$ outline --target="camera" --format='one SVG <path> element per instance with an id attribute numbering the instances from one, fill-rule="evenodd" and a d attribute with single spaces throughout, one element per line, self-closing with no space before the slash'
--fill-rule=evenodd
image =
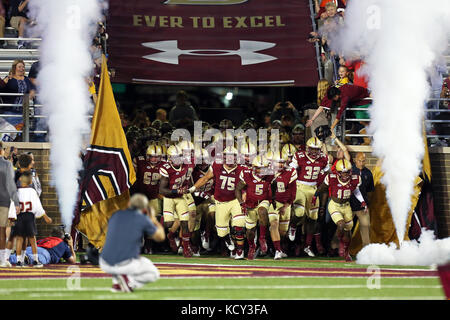
<path id="1" fill-rule="evenodd" d="M 71 237 L 69 233 L 65 233 L 64 236 L 63 240 L 66 241 L 70 241 Z"/>

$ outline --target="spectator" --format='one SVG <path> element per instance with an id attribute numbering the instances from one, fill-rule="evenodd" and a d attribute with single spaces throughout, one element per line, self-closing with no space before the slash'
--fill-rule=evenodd
<path id="1" fill-rule="evenodd" d="M 159 271 L 148 258 L 139 256 L 141 248 L 141 241 L 143 237 L 150 237 L 154 240 L 160 242 L 164 241 L 165 237 L 164 229 L 156 219 L 154 210 L 148 209 L 148 198 L 141 194 L 136 194 L 131 197 L 129 208 L 125 210 L 118 211 L 111 216 L 108 223 L 108 229 L 104 246 L 100 256 L 100 266 L 103 271 L 113 275 L 113 283 L 112 290 L 117 292 L 119 291 L 130 292 L 142 286 L 146 283 L 155 281 L 159 279 Z"/>
<path id="2" fill-rule="evenodd" d="M 156 119 L 154 120 L 160 120 L 162 123 L 167 122 L 167 113 L 164 109 L 160 108 L 158 110 L 157 108 L 155 115 L 156 115 Z"/>
<path id="3" fill-rule="evenodd" d="M 271 124 L 271 111 L 268 111 L 264 116 L 264 120 L 263 118 L 264 124 L 264 128 L 269 128 Z"/>
<path id="4" fill-rule="evenodd" d="M 286 114 L 284 115 L 283 115 L 281 120 L 281 124 L 284 129 L 285 132 L 289 134 L 290 134 L 292 129 L 294 126 L 294 119 L 292 115 L 290 114 Z"/>
<path id="5" fill-rule="evenodd" d="M 444 79 L 440 96 L 441 99 L 450 99 L 450 74 L 448 77 Z M 448 109 L 450 105 L 450 101 L 442 101 L 442 103 L 441 105 L 443 109 Z"/>
<path id="6" fill-rule="evenodd" d="M 330 112 L 322 112 L 323 108 L 324 107 L 319 107 L 324 97 L 326 96 L 330 83 L 327 79 L 322 79 L 318 81 L 317 90 L 317 98 L 316 103 L 312 103 L 304 107 L 305 111 L 305 115 L 307 116 L 308 120 L 314 119 L 310 126 L 310 132 L 307 133 L 307 139 L 315 135 L 316 128 L 326 125 L 331 125 L 330 120 Z M 318 116 L 315 117 L 316 111 Z M 319 112 L 318 109 L 320 108 L 322 108 Z"/>
<path id="7" fill-rule="evenodd" d="M 346 84 L 339 88 L 333 87 L 329 88 L 327 94 L 322 101 L 320 106 L 313 118 L 307 121 L 306 126 L 310 127 L 323 109 L 331 110 L 338 109 L 338 112 L 336 118 L 333 122 L 330 129 L 333 131 L 336 126 L 339 122 L 341 117 L 348 106 L 352 106 L 360 108 L 367 108 L 370 104 L 370 94 L 368 90 L 364 88 L 349 84 Z M 367 111 L 357 111 L 355 116 L 360 119 L 370 118 Z"/>
<path id="8" fill-rule="evenodd" d="M 358 174 L 361 178 L 361 184 L 359 188 L 366 204 L 369 206 L 369 193 L 374 191 L 374 181 L 372 173 L 365 165 L 366 161 L 366 157 L 364 153 L 361 152 L 357 153 L 353 163 L 352 170 L 353 174 Z M 364 209 L 353 194 L 350 199 L 351 208 L 358 218 L 360 223 L 360 230 L 363 246 L 370 244 L 370 236 L 369 232 L 370 228 L 370 218 L 369 211 L 365 212 Z"/>
<path id="9" fill-rule="evenodd" d="M 25 27 L 29 20 L 27 16 L 28 9 L 27 7 L 29 0 L 10 0 L 10 23 L 11 27 L 12 27 L 18 31 L 18 37 L 23 39 L 25 31 Z M 18 41 L 18 47 L 19 49 L 23 47 L 23 41 Z"/>
<path id="10" fill-rule="evenodd" d="M 176 127 L 183 122 L 191 122 L 199 119 L 195 110 L 190 103 L 187 95 L 185 91 L 179 91 L 176 96 L 176 103 L 174 107 L 170 110 L 169 115 L 169 121 Z"/>
<path id="11" fill-rule="evenodd" d="M 63 230 L 59 227 L 55 227 L 51 232 L 51 236 L 42 239 L 37 241 L 37 245 L 38 259 L 42 264 L 55 264 L 60 263 L 62 259 L 71 264 L 76 264 L 76 255 L 74 251 L 72 237 L 68 234 L 64 234 Z M 30 261 L 32 259 L 32 249 L 30 246 L 26 248 L 26 255 Z M 10 256 L 10 263 L 17 264 L 17 255 L 14 254 Z"/>
<path id="12" fill-rule="evenodd" d="M 317 0 L 315 1 L 316 13 L 317 11 L 316 19 L 325 19 L 330 16 L 330 14 L 334 15 L 337 13 L 341 14 L 345 11 L 346 7 L 346 0 L 322 0 L 319 6 L 319 1 Z M 334 5 L 335 10 L 329 9 L 327 11 L 327 5 L 329 6 L 328 8 L 331 8 L 330 3 Z"/>
<path id="13" fill-rule="evenodd" d="M 50 224 L 53 220 L 47 216 L 44 210 L 35 190 L 30 187 L 32 180 L 32 176 L 30 171 L 22 173 L 20 177 L 20 187 L 18 190 L 18 196 L 20 203 L 20 214 L 17 215 L 17 220 L 11 232 L 11 238 L 16 238 L 16 246 L 17 258 L 16 267 L 23 267 L 24 262 L 22 259 L 22 245 L 27 239 L 31 245 L 32 253 L 32 265 L 35 267 L 43 267 L 42 263 L 38 260 L 38 256 L 36 240 L 37 228 L 35 219 L 43 217 L 46 223 Z"/>
<path id="14" fill-rule="evenodd" d="M 14 171 L 11 162 L 4 158 L 5 154 L 5 148 L 2 142 L 0 140 L 0 267 L 7 267 L 11 266 L 7 260 L 5 255 L 6 243 L 6 228 L 8 225 L 8 215 L 11 202 L 12 200 L 16 208 L 16 212 L 19 213 L 19 200 L 16 186 L 14 182 Z"/>
<path id="15" fill-rule="evenodd" d="M 39 198 L 43 190 L 42 189 L 41 184 L 39 178 L 38 178 L 35 170 L 33 169 L 34 165 L 34 156 L 33 156 L 28 153 L 24 153 L 18 156 L 18 168 L 15 173 L 15 181 L 18 187 L 19 187 L 19 180 L 21 175 L 25 172 L 31 172 L 32 176 L 32 181 L 31 186 L 37 193 Z"/>
<path id="16" fill-rule="evenodd" d="M 348 68 L 345 66 L 340 66 L 338 70 L 338 73 L 339 79 L 335 81 L 335 86 L 339 88 L 345 84 L 351 83 L 350 82 L 348 75 Z"/>
<path id="17" fill-rule="evenodd" d="M 11 70 L 11 74 L 4 78 L 3 81 L 0 81 L 0 87 L 3 87 L 3 91 L 9 93 L 16 93 L 29 94 L 29 99 L 32 100 L 35 95 L 35 87 L 27 76 L 25 76 L 25 64 L 23 60 L 15 60 L 12 66 Z M 22 105 L 24 96 L 19 96 L 17 97 L 4 97 L 3 99 L 4 103 L 13 104 L 17 104 Z M 10 107 L 4 108 L 5 114 L 16 115 L 22 115 L 21 107 Z M 15 117 L 13 118 L 9 118 L 8 122 L 17 127 L 18 124 L 22 123 L 22 117 Z"/>
<path id="18" fill-rule="evenodd" d="M 367 75 L 363 72 L 364 65 L 364 61 L 359 57 L 356 57 L 351 60 L 347 60 L 341 59 L 341 65 L 345 65 L 352 74 L 353 81 L 352 81 L 354 85 L 365 88 L 368 88 L 368 79 Z"/>

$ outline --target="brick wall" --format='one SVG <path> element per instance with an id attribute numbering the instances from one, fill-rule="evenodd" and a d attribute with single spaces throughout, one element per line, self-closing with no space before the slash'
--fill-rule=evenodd
<path id="1" fill-rule="evenodd" d="M 435 204 L 435 212 L 438 222 L 438 236 L 441 238 L 450 236 L 450 147 L 444 148 L 430 148 L 430 156 L 433 176 L 432 178 Z M 44 237 L 48 235 L 52 227 L 62 223 L 59 212 L 56 192 L 54 188 L 50 186 L 50 164 L 49 160 L 50 152 L 50 144 L 46 143 L 14 143 L 14 146 L 19 149 L 19 153 L 30 151 L 35 155 L 36 169 L 41 181 L 43 190 L 41 198 L 43 206 L 47 213 L 53 220 L 52 225 L 48 225 L 40 218 L 37 223 L 38 227 L 39 237 Z M 370 170 L 375 166 L 378 159 L 372 155 L 370 146 L 349 146 L 349 150 L 353 158 L 357 152 L 362 152 L 366 153 L 366 165 Z M 331 148 L 331 154 L 335 155 L 335 148 Z"/>

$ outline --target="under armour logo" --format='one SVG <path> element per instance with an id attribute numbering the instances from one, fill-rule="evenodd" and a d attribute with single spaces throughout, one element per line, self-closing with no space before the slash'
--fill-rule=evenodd
<path id="1" fill-rule="evenodd" d="M 191 49 L 187 50 L 179 49 L 177 40 L 168 40 L 166 41 L 162 41 L 142 43 L 143 46 L 162 51 L 164 52 L 161 52 L 145 56 L 143 58 L 169 64 L 179 64 L 179 56 L 183 55 L 200 56 L 208 57 L 211 56 L 222 56 L 237 55 L 241 57 L 241 65 L 249 65 L 267 62 L 269 61 L 276 60 L 277 58 L 269 55 L 258 53 L 257 52 L 274 47 L 277 44 L 268 42 L 254 41 L 240 40 L 240 49 L 236 50 L 208 49 Z"/>

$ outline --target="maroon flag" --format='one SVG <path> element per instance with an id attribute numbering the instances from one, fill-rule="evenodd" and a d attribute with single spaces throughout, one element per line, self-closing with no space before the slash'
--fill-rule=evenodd
<path id="1" fill-rule="evenodd" d="M 109 65 L 116 70 L 115 82 L 137 82 L 135 83 L 219 86 L 262 86 L 266 85 L 299 86 L 316 86 L 318 79 L 317 65 L 314 48 L 307 40 L 309 33 L 312 29 L 309 4 L 308 0 L 135 0 L 124 1 L 110 0 L 108 27 L 109 38 L 108 43 Z"/>

